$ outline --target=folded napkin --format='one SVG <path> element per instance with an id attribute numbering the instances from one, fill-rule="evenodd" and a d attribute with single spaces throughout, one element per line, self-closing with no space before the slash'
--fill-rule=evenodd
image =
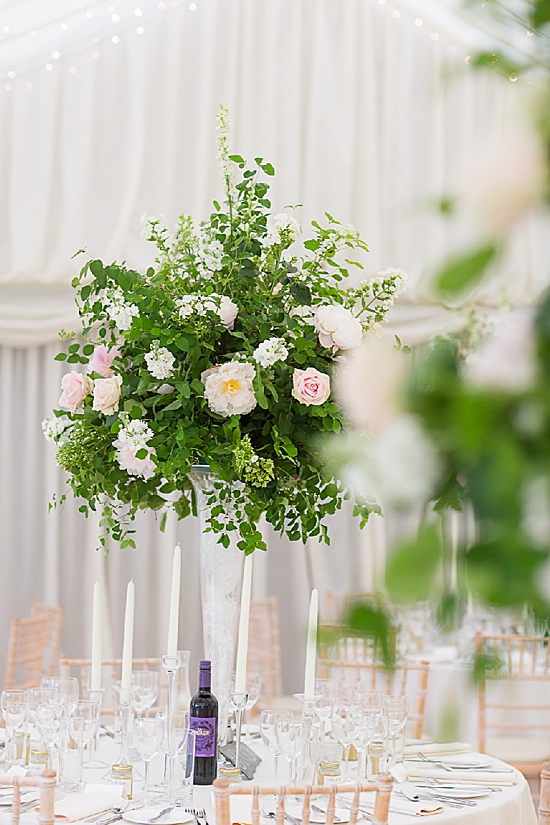
<path id="1" fill-rule="evenodd" d="M 433 815 L 440 814 L 444 813 L 444 805 L 435 805 L 431 808 L 428 804 L 424 804 L 420 809 L 416 811 L 416 816 L 428 816 Z"/>
<path id="2" fill-rule="evenodd" d="M 69 796 L 62 800 L 55 802 L 55 819 L 61 822 L 75 822 L 107 811 L 116 806 L 120 806 L 124 803 L 120 796 L 115 794 L 101 791 Z"/>
<path id="3" fill-rule="evenodd" d="M 495 770 L 485 770 L 479 769 L 447 771 L 441 768 L 427 765 L 425 769 L 417 763 L 405 763 L 409 781 L 417 781 L 428 778 L 443 780 L 446 782 L 459 782 L 471 784 L 494 785 L 511 786 L 516 784 L 519 780 L 518 772 L 514 770 L 508 772 Z"/>
<path id="4" fill-rule="evenodd" d="M 460 742 L 453 742 L 449 743 L 438 743 L 416 744 L 405 745 L 404 751 L 405 756 L 420 753 L 427 755 L 436 755 L 460 753 L 466 753 L 472 750 L 471 745 Z"/>

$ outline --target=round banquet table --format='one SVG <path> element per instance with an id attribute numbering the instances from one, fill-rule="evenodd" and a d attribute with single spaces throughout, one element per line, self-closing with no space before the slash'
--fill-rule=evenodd
<path id="1" fill-rule="evenodd" d="M 443 813 L 434 816 L 429 820 L 446 825 L 537 825 L 537 817 L 527 782 L 521 774 L 517 774 L 517 783 L 512 786 L 506 786 L 500 791 L 478 799 L 476 807 L 456 809 L 446 807 Z M 255 739 L 250 744 L 262 759 L 254 780 L 258 785 L 274 784 L 273 758 L 259 740 Z M 389 825 L 404 825 L 414 817 L 415 805 L 406 801 L 402 796 L 392 793 Z M 206 808 L 209 825 L 216 825 L 212 790 L 210 786 L 195 786 L 193 790 L 193 806 Z M 233 797 L 230 822 L 250 823 L 250 797 Z M 115 786 L 109 784 L 108 776 L 110 769 L 84 769 L 84 781 L 93 784 L 95 791 L 100 783 L 111 792 L 115 792 Z M 120 747 L 111 738 L 100 736 L 99 758 L 109 764 L 116 762 Z M 151 784 L 162 779 L 163 757 L 158 755 L 151 764 Z M 36 825 L 38 818 L 35 811 L 22 814 L 20 822 L 26 825 Z M 134 798 L 137 802 L 142 794 L 142 780 L 136 775 L 134 781 Z M 281 759 L 279 780 L 283 782 L 287 781 L 286 763 Z M 393 807 L 410 810 L 411 815 L 392 812 Z M 142 763 L 136 760 L 135 767 L 142 775 Z M 261 817 L 261 825 L 269 825 L 271 820 Z M 494 760 L 494 767 L 498 768 L 504 764 Z M 395 782 L 394 790 L 400 786 Z M 6 825 L 10 822 L 6 815 Z M 119 825 L 125 825 L 124 819 Z"/>

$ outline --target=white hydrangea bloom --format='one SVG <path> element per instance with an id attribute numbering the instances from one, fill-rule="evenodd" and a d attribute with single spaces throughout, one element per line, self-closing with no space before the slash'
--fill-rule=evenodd
<path id="1" fill-rule="evenodd" d="M 196 312 L 196 309 L 199 298 L 197 295 L 185 295 L 175 301 L 176 306 L 178 309 L 178 313 L 181 318 L 188 318 Z"/>
<path id="2" fill-rule="evenodd" d="M 57 439 L 65 430 L 70 423 L 68 419 L 64 417 L 54 417 L 50 419 L 44 419 L 41 426 L 44 436 L 48 441 L 55 442 Z"/>
<path id="3" fill-rule="evenodd" d="M 130 329 L 133 317 L 139 317 L 139 310 L 136 305 L 126 301 L 124 294 L 120 288 L 116 288 L 107 291 L 104 298 L 104 305 L 107 313 L 121 331 Z"/>
<path id="4" fill-rule="evenodd" d="M 265 368 L 273 365 L 279 361 L 285 361 L 288 356 L 289 352 L 283 340 L 277 337 L 273 337 L 262 342 L 256 349 L 253 354 L 254 360 Z"/>
<path id="5" fill-rule="evenodd" d="M 294 217 L 285 213 L 279 213 L 274 217 L 273 222 L 274 227 L 277 229 L 280 235 L 284 233 L 293 241 L 297 240 L 301 234 L 301 228 L 300 226 Z"/>
<path id="6" fill-rule="evenodd" d="M 152 345 L 151 349 L 145 356 L 148 370 L 154 378 L 161 379 L 165 379 L 170 378 L 173 374 L 173 368 L 175 360 L 174 356 L 167 348 L 158 346 L 158 343 Z"/>
<path id="7" fill-rule="evenodd" d="M 131 475 L 140 476 L 147 480 L 155 474 L 156 466 L 150 455 L 155 455 L 155 449 L 147 445 L 147 441 L 153 436 L 153 432 L 146 422 L 139 419 L 129 420 L 127 416 L 123 416 L 124 425 L 119 431 L 117 439 L 112 444 L 117 449 L 116 459 L 120 467 Z M 138 458 L 137 454 L 140 450 L 145 450 L 148 454 L 143 458 Z"/>

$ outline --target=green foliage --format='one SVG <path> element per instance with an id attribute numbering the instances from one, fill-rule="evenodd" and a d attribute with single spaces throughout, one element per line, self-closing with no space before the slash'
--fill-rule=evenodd
<path id="1" fill-rule="evenodd" d="M 486 270 L 489 264 L 495 257 L 497 250 L 494 244 L 489 243 L 473 251 L 452 260 L 447 263 L 437 277 L 436 282 L 438 288 L 441 293 L 447 295 L 455 295 L 478 282 Z"/>
<path id="2" fill-rule="evenodd" d="M 339 304 L 354 314 L 366 331 L 385 319 L 403 276 L 395 269 L 348 291 L 340 286 L 352 266 L 363 266 L 356 257 L 369 250 L 357 231 L 327 214 L 325 224 L 314 222 L 312 236 L 305 240 L 306 255 L 299 257 L 290 250 L 301 231 L 292 215 L 278 215 L 271 221 L 268 178 L 275 174 L 272 165 L 257 157 L 250 167 L 240 155 L 230 154 L 226 112 L 221 112 L 219 133 L 220 161 L 226 190 L 224 205 L 216 201 L 209 219 L 197 227 L 189 216 L 181 216 L 173 234 L 157 218 L 146 221 L 147 238 L 157 246 L 156 265 L 143 274 L 116 262 L 88 261 L 73 282 L 83 326 L 84 345 L 74 343 L 56 357 L 70 364 L 88 364 L 97 344 L 120 348 L 112 364 L 113 375 L 121 377 L 121 399 L 106 414 L 95 408 L 90 390 L 79 409 L 66 414 L 72 425 L 57 437 L 59 462 L 68 472 L 73 494 L 84 499 L 83 513 L 98 507 L 106 496 L 109 502 L 103 509 L 103 526 L 116 538 L 128 543 L 128 524 L 139 510 L 165 510 L 171 505 L 181 519 L 190 513 L 194 506 L 188 474 L 195 463 L 207 463 L 220 479 L 211 497 L 212 516 L 209 527 L 226 546 L 232 533 L 238 532 L 238 546 L 247 553 L 265 546 L 257 526 L 262 517 L 295 542 L 314 536 L 329 541 L 323 518 L 340 509 L 347 490 L 322 468 L 314 437 L 340 431 L 344 424 L 341 408 L 331 398 L 319 405 L 302 404 L 292 395 L 294 372 L 312 367 L 331 378 L 337 352 L 321 344 L 312 316 L 319 305 Z M 253 368 L 253 407 L 244 413 L 219 410 L 204 394 L 208 371 L 230 363 Z M 264 363 L 257 355 L 258 346 L 272 339 L 284 347 L 285 355 Z M 374 506 L 358 501 L 356 509 L 363 525 Z M 223 318 L 222 300 L 239 311 L 232 322 Z M 134 470 L 123 467 L 123 455 L 128 443 Z M 150 362 L 166 359 L 160 373 Z M 103 375 L 90 373 L 97 386 Z"/>
<path id="3" fill-rule="evenodd" d="M 434 581 L 442 556 L 442 548 L 438 532 L 435 527 L 431 526 L 420 530 L 416 538 L 406 543 L 395 551 L 389 559 L 386 574 L 386 587 L 391 597 L 397 601 L 412 602 L 425 600 L 432 594 Z"/>

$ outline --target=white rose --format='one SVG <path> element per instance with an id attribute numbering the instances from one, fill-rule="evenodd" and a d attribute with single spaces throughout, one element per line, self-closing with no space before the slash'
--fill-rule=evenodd
<path id="1" fill-rule="evenodd" d="M 234 325 L 235 320 L 239 310 L 238 306 L 227 296 L 222 296 L 218 312 L 221 320 L 228 330 L 232 330 Z"/>
<path id="2" fill-rule="evenodd" d="M 257 404 L 253 389 L 253 380 L 256 374 L 254 366 L 246 362 L 232 361 L 202 373 L 201 379 L 205 387 L 205 396 L 209 406 L 212 411 L 225 417 L 229 417 L 236 414 L 245 414 L 251 412 Z"/>
<path id="3" fill-rule="evenodd" d="M 321 345 L 328 348 L 332 347 L 334 351 L 340 349 L 344 350 L 356 347 L 362 343 L 363 331 L 360 321 L 352 315 L 351 311 L 338 304 L 317 307 L 314 318 L 314 325 L 319 335 L 319 341 Z"/>
<path id="4" fill-rule="evenodd" d="M 136 448 L 128 444 L 122 444 L 116 452 L 116 459 L 121 469 L 126 471 L 130 475 L 140 476 L 146 480 L 154 476 L 156 469 L 156 463 L 150 458 L 151 454 L 155 454 L 155 450 L 152 447 L 140 446 Z M 145 458 L 137 458 L 135 453 L 144 448 L 148 453 Z"/>

